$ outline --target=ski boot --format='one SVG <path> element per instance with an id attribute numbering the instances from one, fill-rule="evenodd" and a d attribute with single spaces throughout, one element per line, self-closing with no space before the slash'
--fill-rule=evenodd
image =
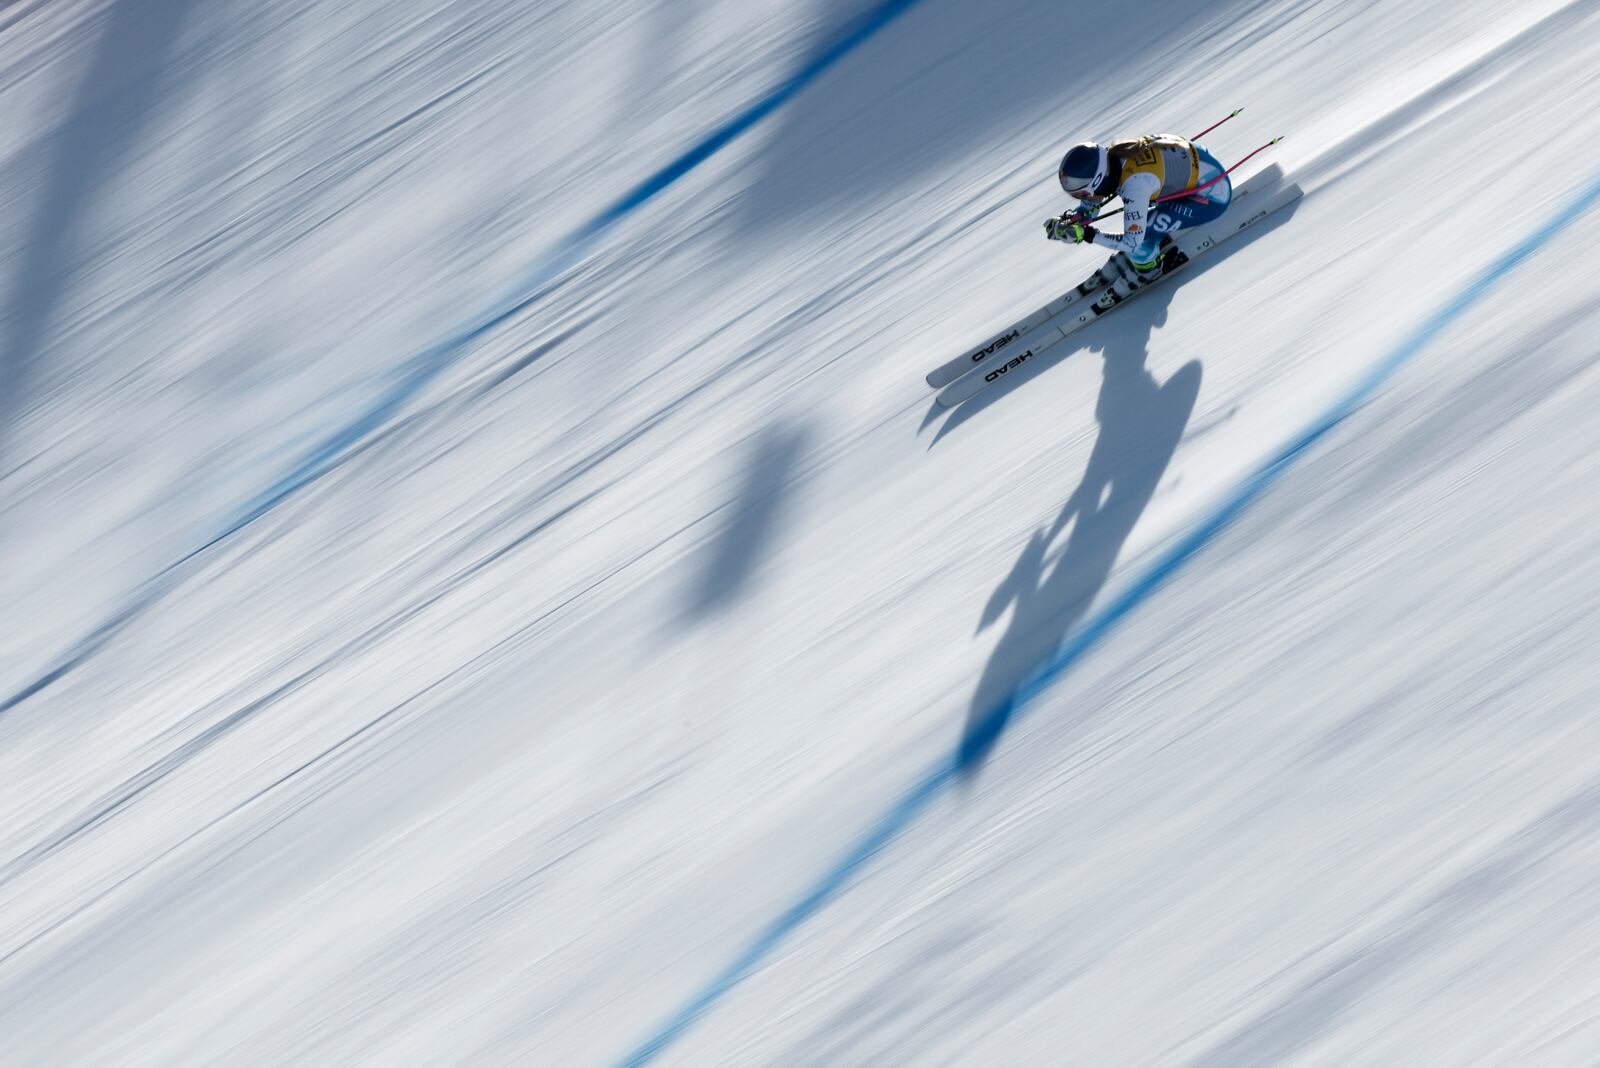
<path id="1" fill-rule="evenodd" d="M 1163 277 L 1166 273 L 1187 262 L 1188 258 L 1182 251 L 1173 237 L 1165 235 L 1158 246 L 1156 258 L 1147 263 L 1129 262 L 1140 286 L 1149 285 Z"/>
<path id="2" fill-rule="evenodd" d="M 1168 273 L 1188 262 L 1188 258 L 1172 237 L 1167 236 L 1162 239 L 1159 256 L 1147 264 L 1134 263 L 1125 253 L 1119 253 L 1113 262 L 1119 268 L 1117 281 L 1108 286 L 1092 307 L 1097 315 L 1103 313 L 1141 289 L 1158 281 Z"/>

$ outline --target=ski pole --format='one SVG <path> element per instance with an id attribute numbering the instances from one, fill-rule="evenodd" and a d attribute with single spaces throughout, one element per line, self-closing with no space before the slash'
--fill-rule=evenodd
<path id="1" fill-rule="evenodd" d="M 1191 189 L 1158 198 L 1152 203 L 1159 203 L 1189 196 L 1202 192 L 1216 184 L 1236 170 L 1256 155 L 1284 140 L 1283 136 L 1279 136 L 1248 154 L 1232 167 L 1204 183 Z"/>
<path id="2" fill-rule="evenodd" d="M 1199 134 L 1193 136 L 1188 140 L 1197 141 L 1209 133 L 1241 113 L 1244 109 L 1242 107 L 1235 110 L 1223 119 L 1214 124 Z"/>
<path id="3" fill-rule="evenodd" d="M 1251 152 L 1232 166 L 1215 177 L 1198 186 L 1155 199 L 1151 204 L 1157 204 L 1191 196 L 1204 191 L 1230 175 L 1255 156 L 1282 141 L 1285 137 L 1279 136 Z M 1098 215 L 1088 221 L 1097 222 L 1124 212 L 1123 207 Z"/>

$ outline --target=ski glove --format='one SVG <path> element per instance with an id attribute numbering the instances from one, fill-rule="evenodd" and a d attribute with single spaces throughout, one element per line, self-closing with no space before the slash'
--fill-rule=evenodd
<path id="1" fill-rule="evenodd" d="M 1044 225 L 1048 239 L 1082 244 L 1093 242 L 1098 233 L 1094 227 L 1085 222 L 1074 220 L 1072 216 L 1048 219 Z"/>

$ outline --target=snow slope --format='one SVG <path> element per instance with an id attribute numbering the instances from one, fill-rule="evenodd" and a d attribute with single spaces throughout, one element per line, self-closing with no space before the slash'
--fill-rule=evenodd
<path id="1" fill-rule="evenodd" d="M 1226 0 L 1100 23 L 1041 0 L 611 3 L 22 0 L 0 10 L 0 383 L 0 1061 L 10 1064 L 672 1064 L 1587 1065 L 1600 1045 L 1600 730 L 1595 667 L 1600 288 L 1589 142 L 1600 134 L 1600 3 L 1547 1 Z M 1206 142 L 1225 161 L 1282 132 L 1274 157 L 1307 191 L 1299 205 L 952 414 L 933 410 L 923 372 L 1080 279 L 1100 256 L 1041 240 L 1064 144 L 1160 128 L 1192 133 L 1242 103 L 1248 110 Z M 1263 490 L 1226 526 L 1206 525 L 1244 489 Z M 964 738 L 1000 729 L 959 767 Z M 1045 685 L 1024 685 L 1067 642 Z"/>

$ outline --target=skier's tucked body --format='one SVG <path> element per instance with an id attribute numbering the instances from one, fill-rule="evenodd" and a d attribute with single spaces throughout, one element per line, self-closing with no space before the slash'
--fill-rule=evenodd
<path id="1" fill-rule="evenodd" d="M 1213 221 L 1224 212 L 1232 198 L 1231 184 L 1221 164 L 1199 144 L 1177 135 L 1161 134 L 1102 146 L 1091 142 L 1076 145 L 1065 154 L 1058 175 L 1063 189 L 1081 203 L 1074 210 L 1045 222 L 1046 235 L 1053 240 L 1093 244 L 1126 254 L 1134 273 L 1131 280 L 1136 286 L 1151 283 L 1182 260 L 1172 237 L 1181 229 Z M 1124 201 L 1125 226 L 1122 235 L 1106 234 L 1090 222 L 1113 196 Z"/>

